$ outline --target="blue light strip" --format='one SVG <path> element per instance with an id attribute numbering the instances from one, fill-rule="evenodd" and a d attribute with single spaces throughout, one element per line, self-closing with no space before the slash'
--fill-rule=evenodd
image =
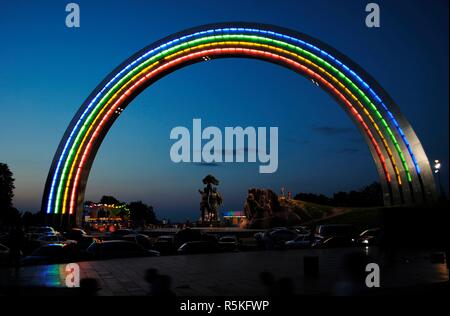
<path id="1" fill-rule="evenodd" d="M 321 49 L 309 43 L 293 37 L 271 31 L 247 28 L 218 28 L 194 33 L 172 40 L 153 49 L 142 55 L 126 66 L 109 81 L 96 95 L 85 109 L 75 125 L 66 142 L 57 164 L 53 179 L 51 184 L 47 208 L 47 214 L 51 212 L 55 186 L 58 179 L 62 163 L 66 157 L 68 148 L 72 141 L 74 135 L 78 130 L 83 120 L 103 93 L 119 78 L 132 67 L 138 63 L 143 59 L 148 57 L 152 54 L 178 43 L 196 37 L 200 37 L 203 35 L 217 33 L 253 33 L 270 35 L 276 37 L 289 40 L 314 50 L 327 57 L 328 59 L 342 67 L 345 71 L 362 84 L 371 95 L 380 103 L 399 133 L 408 150 L 418 174 L 420 174 L 420 168 L 410 146 L 410 145 L 397 121 L 382 100 L 364 80 L 352 70 L 340 61 Z"/>

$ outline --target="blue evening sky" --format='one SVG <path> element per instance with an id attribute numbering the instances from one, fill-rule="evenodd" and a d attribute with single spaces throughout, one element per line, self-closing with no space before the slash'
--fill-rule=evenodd
<path id="1" fill-rule="evenodd" d="M 444 163 L 442 179 L 447 189 L 449 156 L 448 119 L 449 102 L 448 93 L 448 1 L 375 1 L 381 6 L 381 29 L 370 29 L 365 26 L 365 1 L 356 0 L 296 1 L 120 1 L 78 0 L 81 10 L 81 28 L 71 30 L 65 26 L 65 5 L 71 1 L 43 1 L 1 0 L 0 8 L 0 161 L 8 163 L 16 178 L 15 205 L 20 210 L 38 211 L 47 174 L 54 152 L 70 120 L 84 100 L 102 79 L 120 63 L 141 48 L 163 37 L 190 27 L 215 22 L 244 21 L 274 24 L 293 29 L 320 39 L 346 54 L 370 73 L 394 98 L 420 138 L 430 159 L 441 159 Z M 267 187 L 278 191 L 282 185 L 294 194 L 301 191 L 330 194 L 335 191 L 357 189 L 377 179 L 375 166 L 361 135 L 335 101 L 309 81 L 283 68 L 259 61 L 243 59 L 224 59 L 193 65 L 171 74 L 144 91 L 126 110 L 107 135 L 94 163 L 86 192 L 86 199 L 97 201 L 104 193 L 125 201 L 141 200 L 154 206 L 158 217 L 179 220 L 198 218 L 200 180 L 210 172 L 222 181 L 219 188 L 226 200 L 222 210 L 241 210 L 249 187 Z M 171 128 L 181 125 L 191 128 L 192 118 L 201 118 L 204 126 L 279 126 L 279 170 L 273 174 L 258 174 L 258 164 L 222 164 L 215 166 L 192 164 L 174 164 L 169 157 Z"/>

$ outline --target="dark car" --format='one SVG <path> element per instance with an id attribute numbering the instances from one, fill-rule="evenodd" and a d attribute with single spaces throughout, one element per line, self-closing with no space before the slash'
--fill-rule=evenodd
<path id="1" fill-rule="evenodd" d="M 333 236 L 335 237 L 330 237 L 325 239 L 321 242 L 316 244 L 315 247 L 318 248 L 333 248 L 348 247 L 352 247 L 356 245 L 355 241 L 353 238 L 346 236 Z"/>
<path id="2" fill-rule="evenodd" d="M 356 237 L 357 233 L 355 228 L 353 225 L 341 224 L 328 224 L 326 225 L 320 225 L 316 227 L 315 231 L 315 235 L 316 239 L 325 239 L 329 237 L 342 236 Z"/>
<path id="3" fill-rule="evenodd" d="M 93 243 L 86 251 L 95 259 L 103 259 L 122 258 L 133 257 L 154 256 L 158 256 L 161 254 L 157 251 L 144 249 L 143 247 L 133 242 L 122 240 L 108 240 L 110 241 L 97 242 Z"/>
<path id="4" fill-rule="evenodd" d="M 296 226 L 298 227 L 294 227 L 294 231 L 295 230 L 297 234 L 302 235 L 309 235 L 311 233 L 310 229 L 306 228 L 308 227 L 302 226 Z"/>
<path id="5" fill-rule="evenodd" d="M 209 241 L 190 241 L 192 242 L 187 242 L 183 244 L 183 245 L 179 247 L 178 252 L 180 254 L 192 254 L 209 253 L 213 253 L 218 251 L 218 249 L 217 244 Z"/>
<path id="6" fill-rule="evenodd" d="M 122 239 L 128 241 L 133 242 L 143 247 L 144 249 L 149 250 L 153 248 L 153 244 L 151 239 L 146 235 L 140 234 L 129 234 L 131 235 L 126 235 L 122 237 Z"/>
<path id="7" fill-rule="evenodd" d="M 381 228 L 372 228 L 374 229 L 369 229 L 362 232 L 357 239 L 357 243 L 360 245 L 367 246 L 379 245 L 380 242 L 382 237 L 383 232 L 382 232 Z"/>
<path id="8" fill-rule="evenodd" d="M 94 237 L 87 234 L 84 230 L 77 228 L 73 228 L 63 233 L 64 237 L 68 239 L 77 241 L 77 246 L 81 249 L 85 250 L 86 249 L 95 241 Z"/>
<path id="9" fill-rule="evenodd" d="M 232 235 L 228 235 L 220 238 L 218 242 L 218 248 L 222 251 L 238 251 L 239 247 L 239 241 L 237 237 Z"/>
<path id="10" fill-rule="evenodd" d="M 265 233 L 263 237 L 263 241 L 266 249 L 285 249 L 285 245 L 286 241 L 297 239 L 298 235 L 295 231 L 290 230 L 286 228 L 282 229 L 278 228 L 277 229 L 271 230 Z"/>
<path id="11" fill-rule="evenodd" d="M 176 250 L 174 239 L 174 236 L 168 235 L 161 235 L 163 236 L 159 236 L 153 244 L 153 249 L 157 250 L 158 251 L 162 254 L 173 254 L 177 251 Z"/>
<path id="12" fill-rule="evenodd" d="M 63 233 L 64 236 L 69 239 L 73 240 L 77 240 L 77 241 L 83 237 L 88 235 L 84 230 L 77 228 L 73 228 Z"/>
<path id="13" fill-rule="evenodd" d="M 84 259 L 74 244 L 61 244 L 58 243 L 54 244 L 50 244 L 44 245 L 35 250 L 31 255 L 27 256 L 20 261 L 22 265 L 52 264 L 72 262 L 78 261 Z"/>
<path id="14" fill-rule="evenodd" d="M 186 229 L 182 229 L 175 234 L 174 239 L 175 247 L 179 247 L 185 243 L 188 242 L 195 241 L 199 241 L 203 240 L 204 236 L 202 234 L 200 230 L 193 229 L 189 228 L 184 228 Z"/>
<path id="15" fill-rule="evenodd" d="M 54 244 L 58 243 L 63 244 L 67 244 L 72 243 L 77 244 L 77 241 L 68 239 L 61 235 L 57 234 L 58 235 L 48 235 L 42 236 L 36 239 L 37 242 L 41 245 L 50 244 Z"/>
<path id="16" fill-rule="evenodd" d="M 290 240 L 285 242 L 285 247 L 288 249 L 302 249 L 311 247 L 311 239 L 309 235 L 299 235 L 296 239 Z"/>
<path id="17" fill-rule="evenodd" d="M 28 232 L 37 234 L 41 234 L 45 235 L 54 234 L 56 233 L 55 229 L 49 226 L 43 226 L 41 227 L 30 227 L 28 228 Z"/>
<path id="18" fill-rule="evenodd" d="M 136 234 L 136 231 L 129 229 L 119 229 L 111 233 L 111 239 L 122 239 L 124 235 Z"/>

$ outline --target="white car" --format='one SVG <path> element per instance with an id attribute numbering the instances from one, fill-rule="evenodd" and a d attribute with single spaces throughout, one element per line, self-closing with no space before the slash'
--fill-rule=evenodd
<path id="1" fill-rule="evenodd" d="M 28 229 L 30 233 L 41 234 L 55 234 L 56 232 L 52 227 L 48 226 L 44 226 L 42 227 L 31 227 Z"/>
<path id="2" fill-rule="evenodd" d="M 42 245 L 52 244 L 57 243 L 66 244 L 77 243 L 76 241 L 67 239 L 63 236 L 59 234 L 55 234 L 57 235 L 47 235 L 37 238 L 37 241 Z"/>

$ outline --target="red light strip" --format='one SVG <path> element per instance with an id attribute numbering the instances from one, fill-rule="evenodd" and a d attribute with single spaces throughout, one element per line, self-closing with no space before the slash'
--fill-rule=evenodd
<path id="1" fill-rule="evenodd" d="M 241 54 L 258 57 L 263 57 L 267 59 L 283 61 L 283 62 L 308 75 L 324 85 L 331 91 L 347 106 L 364 129 L 376 151 L 382 165 L 388 184 L 391 180 L 387 167 L 386 162 L 378 145 L 371 131 L 359 113 L 342 93 L 320 75 L 310 69 L 299 63 L 283 56 L 268 52 L 245 48 L 217 48 L 189 54 L 166 63 L 148 73 L 137 81 L 124 92 L 114 103 L 103 117 L 97 126 L 84 150 L 83 154 L 78 166 L 71 195 L 69 214 L 74 214 L 75 203 L 81 172 L 88 157 L 95 141 L 107 121 L 124 100 L 138 88 L 152 77 L 159 74 L 165 70 L 183 63 L 189 61 L 209 55 L 236 54 Z"/>

